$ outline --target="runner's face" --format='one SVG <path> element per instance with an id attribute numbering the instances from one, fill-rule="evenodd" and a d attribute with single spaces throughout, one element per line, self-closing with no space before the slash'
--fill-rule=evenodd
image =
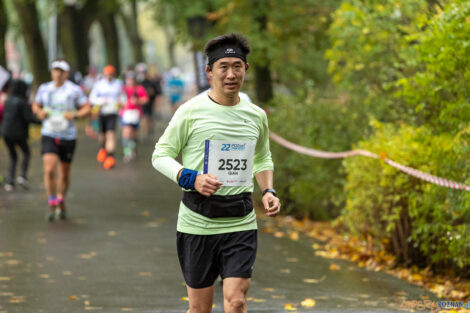
<path id="1" fill-rule="evenodd" d="M 246 71 L 245 67 L 245 63 L 239 58 L 231 57 L 227 57 L 218 60 L 214 63 L 212 69 L 208 72 L 211 83 L 211 87 L 215 90 L 227 94 L 233 94 L 238 93 L 243 83 Z"/>
<path id="2" fill-rule="evenodd" d="M 61 85 L 65 82 L 68 77 L 69 73 L 67 70 L 67 72 L 56 68 L 51 70 L 51 75 L 52 79 L 56 84 Z"/>
<path id="3" fill-rule="evenodd" d="M 126 85 L 131 86 L 135 86 L 136 84 L 136 79 L 134 78 L 129 77 L 127 78 L 126 79 Z"/>

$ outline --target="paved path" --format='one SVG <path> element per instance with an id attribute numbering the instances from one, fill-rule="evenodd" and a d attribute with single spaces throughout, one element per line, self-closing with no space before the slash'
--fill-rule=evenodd
<path id="1" fill-rule="evenodd" d="M 56 313 L 93 311 L 102 312 L 186 312 L 187 302 L 182 299 L 186 293 L 175 250 L 175 229 L 180 191 L 178 187 L 159 174 L 151 167 L 150 158 L 155 139 L 140 142 L 139 156 L 135 163 L 126 165 L 118 161 L 117 168 L 109 172 L 102 170 L 95 161 L 97 146 L 90 138 L 80 137 L 72 169 L 72 183 L 68 197 L 69 220 L 49 223 L 44 220 L 46 198 L 42 184 L 42 171 L 38 144 L 33 144 L 33 159 L 30 172 L 32 187 L 30 191 L 17 190 L 11 193 L 0 190 L 0 313 Z M 315 255 L 312 247 L 313 239 L 302 237 L 295 242 L 285 238 L 278 238 L 260 232 L 259 251 L 249 295 L 248 312 L 291 312 L 284 305 L 291 303 L 297 305 L 297 312 L 398 312 L 402 299 L 418 299 L 427 293 L 398 279 L 382 273 L 370 272 L 345 261 L 324 259 Z M 215 312 L 223 312 L 220 283 L 216 285 Z M 0 146 L 0 170 L 5 174 L 6 152 L 4 146 Z M 314 308 L 302 308 L 299 303 L 307 298 L 317 300 Z M 339 265 L 342 270 L 330 271 L 331 262 Z M 302 279 L 319 279 L 318 283 L 305 283 Z"/>

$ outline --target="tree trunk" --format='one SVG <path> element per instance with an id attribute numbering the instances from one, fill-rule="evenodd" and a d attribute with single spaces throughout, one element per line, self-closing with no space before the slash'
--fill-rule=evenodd
<path id="1" fill-rule="evenodd" d="M 1 66 L 6 69 L 7 68 L 6 57 L 6 51 L 5 47 L 6 39 L 6 35 L 8 24 L 8 18 L 5 6 L 3 2 L 3 0 L 0 0 L 0 66 Z"/>
<path id="2" fill-rule="evenodd" d="M 88 38 L 89 31 L 93 22 L 97 17 L 99 10 L 100 1 L 87 0 L 81 9 L 78 9 L 73 6 L 65 5 L 63 9 L 59 14 L 60 38 L 61 45 L 66 59 L 70 62 L 71 66 L 83 73 L 87 72 L 89 64 L 89 52 L 90 42 Z"/>
<path id="3" fill-rule="evenodd" d="M 39 30 L 38 15 L 34 1 L 12 1 L 17 12 L 21 31 L 23 35 L 26 45 L 29 63 L 34 77 L 33 86 L 37 87 L 42 83 L 48 81 L 50 77 L 48 69 L 48 62 L 45 47 Z"/>
<path id="4" fill-rule="evenodd" d="M 172 68 L 176 66 L 175 50 L 176 42 L 176 41 L 174 37 L 167 37 L 168 43 L 168 51 L 170 64 L 170 68 Z"/>
<path id="5" fill-rule="evenodd" d="M 131 7 L 131 16 L 126 15 L 122 9 L 118 12 L 124 24 L 126 33 L 132 46 L 132 54 L 134 63 L 145 62 L 145 59 L 143 51 L 143 42 L 139 34 L 137 17 L 138 15 L 137 4 L 137 0 L 130 1 Z"/>
<path id="6" fill-rule="evenodd" d="M 99 21 L 101 25 L 103 32 L 105 40 L 106 51 L 107 55 L 107 64 L 113 65 L 116 69 L 118 73 L 120 72 L 119 51 L 119 40 L 117 30 L 117 28 L 114 17 L 115 17 L 115 14 L 111 12 L 106 12 L 100 17 Z"/>
<path id="7" fill-rule="evenodd" d="M 269 59 L 265 59 L 264 62 L 255 65 L 255 83 L 257 100 L 262 104 L 269 102 L 273 98 L 272 77 L 271 79 L 270 63 Z M 256 18 L 259 25 L 260 32 L 267 33 L 267 17 L 264 13 Z M 267 54 L 262 53 L 266 56 Z"/>
<path id="8" fill-rule="evenodd" d="M 134 58 L 136 63 L 141 62 L 145 62 L 142 46 L 143 46 L 143 42 L 139 34 L 138 25 L 138 20 L 137 2 L 136 0 L 132 0 L 131 2 L 132 14 L 132 29 L 131 27 L 132 34 L 131 39 Z"/>

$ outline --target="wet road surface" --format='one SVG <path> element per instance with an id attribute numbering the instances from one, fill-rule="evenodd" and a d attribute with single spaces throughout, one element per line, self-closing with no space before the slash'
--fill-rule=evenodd
<path id="1" fill-rule="evenodd" d="M 46 197 L 42 182 L 42 169 L 38 143 L 32 143 L 33 157 L 30 173 L 31 189 L 27 191 L 18 189 L 10 193 L 0 190 L 0 313 L 56 313 L 93 311 L 102 312 L 186 312 L 187 307 L 185 286 L 179 267 L 175 248 L 177 209 L 181 192 L 176 184 L 169 181 L 152 168 L 150 158 L 155 141 L 162 132 L 161 124 L 155 138 L 139 142 L 139 156 L 135 162 L 125 165 L 118 161 L 116 169 L 104 171 L 95 160 L 98 143 L 82 135 L 79 140 L 72 168 L 72 181 L 67 200 L 69 218 L 65 221 L 45 222 Z M 249 291 L 248 312 L 401 312 L 400 305 L 404 299 L 411 300 L 433 295 L 387 274 L 368 271 L 346 261 L 325 259 L 314 254 L 312 238 L 302 237 L 297 242 L 260 232 L 258 253 L 253 280 Z M 221 285 L 216 283 L 215 306 L 212 312 L 223 312 Z M 0 144 L 0 171 L 6 173 L 6 148 Z M 300 303 L 307 298 L 315 300 L 316 306 L 304 309 Z M 329 270 L 332 263 L 340 266 L 340 270 Z"/>

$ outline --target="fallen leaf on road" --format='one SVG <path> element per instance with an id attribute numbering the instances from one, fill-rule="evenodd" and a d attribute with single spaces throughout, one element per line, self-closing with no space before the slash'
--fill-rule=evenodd
<path id="1" fill-rule="evenodd" d="M 334 271 L 335 270 L 339 270 L 342 268 L 338 265 L 333 263 L 330 265 L 330 270 Z"/>
<path id="2" fill-rule="evenodd" d="M 125 312 L 133 311 L 133 308 L 121 308 L 121 311 L 127 311 Z"/>
<path id="3" fill-rule="evenodd" d="M 298 258 L 287 258 L 286 261 L 289 262 L 294 263 L 298 262 Z"/>
<path id="4" fill-rule="evenodd" d="M 7 259 L 6 264 L 11 266 L 18 265 L 20 263 L 22 263 L 18 260 L 10 259 L 12 260 L 8 260 Z"/>
<path id="5" fill-rule="evenodd" d="M 141 212 L 141 216 L 147 217 L 150 216 L 150 212 L 147 210 Z"/>
<path id="6" fill-rule="evenodd" d="M 299 233 L 295 231 L 296 232 L 292 232 L 289 234 L 289 238 L 294 241 L 300 240 L 299 239 Z"/>
<path id="7" fill-rule="evenodd" d="M 72 295 L 68 298 L 71 300 L 76 300 L 76 296 L 74 295 Z"/>
<path id="8" fill-rule="evenodd" d="M 297 304 L 289 303 L 284 305 L 284 309 L 290 311 L 295 311 L 297 310 L 296 305 Z"/>
<path id="9" fill-rule="evenodd" d="M 184 301 L 188 301 L 189 300 L 188 297 L 182 297 L 181 300 Z"/>
<path id="10" fill-rule="evenodd" d="M 324 276 L 319 279 L 315 279 L 307 278 L 303 279 L 303 282 L 308 283 L 319 283 L 325 280 L 326 278 L 326 276 Z"/>
<path id="11" fill-rule="evenodd" d="M 140 271 L 139 276 L 147 277 L 151 277 L 152 275 L 152 273 L 148 272 L 141 272 Z"/>
<path id="12" fill-rule="evenodd" d="M 285 234 L 283 232 L 277 231 L 274 233 L 274 236 L 277 238 L 281 238 L 285 236 Z"/>
<path id="13" fill-rule="evenodd" d="M 107 234 L 108 236 L 113 237 L 117 235 L 117 232 L 115 231 L 108 231 Z"/>
<path id="14" fill-rule="evenodd" d="M 253 299 L 253 301 L 259 303 L 266 302 L 266 300 L 264 299 L 255 299 L 257 298 Z"/>
<path id="15" fill-rule="evenodd" d="M 274 292 L 276 290 L 273 288 L 263 288 L 264 291 L 270 292 Z"/>
<path id="16" fill-rule="evenodd" d="M 310 298 L 306 298 L 305 300 L 301 302 L 302 307 L 314 307 L 316 305 L 316 301 Z"/>
<path id="17" fill-rule="evenodd" d="M 289 269 L 281 269 L 280 272 L 284 274 L 288 274 L 292 271 Z"/>
<path id="18" fill-rule="evenodd" d="M 9 281 L 12 279 L 9 277 L 0 277 L 0 281 Z"/>

